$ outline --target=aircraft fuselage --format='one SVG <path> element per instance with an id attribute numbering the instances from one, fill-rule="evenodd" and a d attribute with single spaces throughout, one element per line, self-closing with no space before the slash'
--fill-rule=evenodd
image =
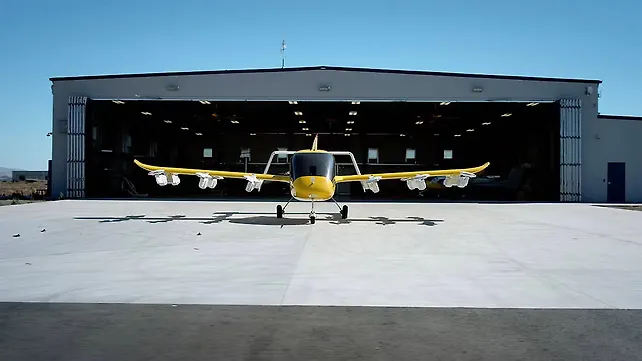
<path id="1" fill-rule="evenodd" d="M 290 188 L 291 196 L 300 201 L 323 201 L 331 199 L 334 195 L 336 188 L 334 180 L 336 173 L 336 163 L 334 155 L 326 152 L 317 150 L 315 151 L 301 151 L 293 154 L 290 164 L 290 178 L 291 176 Z"/>

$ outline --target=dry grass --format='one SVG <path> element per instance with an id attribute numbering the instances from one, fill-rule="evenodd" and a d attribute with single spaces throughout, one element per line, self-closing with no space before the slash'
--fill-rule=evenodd
<path id="1" fill-rule="evenodd" d="M 16 195 L 20 198 L 25 197 L 29 197 L 33 194 L 37 192 L 41 192 L 46 191 L 47 187 L 47 181 L 21 182 L 17 182 L 5 181 L 0 183 L 0 196 L 14 196 Z"/>

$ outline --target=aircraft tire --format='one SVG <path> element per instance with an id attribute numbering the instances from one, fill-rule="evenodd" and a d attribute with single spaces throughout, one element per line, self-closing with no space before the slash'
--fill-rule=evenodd
<path id="1" fill-rule="evenodd" d="M 315 218 L 316 217 L 312 216 L 310 218 L 310 224 L 315 224 Z"/>
<path id="2" fill-rule="evenodd" d="M 282 218 L 283 216 L 283 209 L 281 205 L 277 205 L 276 211 L 277 217 L 278 218 Z"/>
<path id="3" fill-rule="evenodd" d="M 345 205 L 342 207 L 341 214 L 341 218 L 343 219 L 347 219 L 348 215 L 348 207 L 349 206 Z"/>

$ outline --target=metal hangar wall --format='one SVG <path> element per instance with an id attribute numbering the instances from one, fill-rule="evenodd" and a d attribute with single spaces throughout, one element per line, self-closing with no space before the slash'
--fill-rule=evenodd
<path id="1" fill-rule="evenodd" d="M 601 198 L 602 191 L 593 180 L 595 172 L 583 166 L 588 144 L 582 141 L 586 124 L 598 122 L 598 92 L 599 80 L 569 79 L 393 70 L 329 67 L 319 67 L 194 72 L 65 77 L 52 78 L 53 104 L 52 195 L 79 198 L 85 197 L 85 149 L 86 136 L 85 121 L 87 100 L 144 100 L 281 101 L 297 100 L 334 101 L 469 102 L 557 102 L 560 107 L 559 144 L 559 201 L 578 201 Z"/>

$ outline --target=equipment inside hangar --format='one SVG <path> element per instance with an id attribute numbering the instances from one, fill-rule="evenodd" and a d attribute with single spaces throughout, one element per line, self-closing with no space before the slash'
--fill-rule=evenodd
<path id="1" fill-rule="evenodd" d="M 456 187 L 446 188 L 440 178 L 429 180 L 425 191 L 408 190 L 404 182 L 382 182 L 379 193 L 364 192 L 358 183 L 340 185 L 338 195 L 358 199 L 430 199 L 527 200 L 555 201 L 559 200 L 559 154 L 560 104 L 553 102 L 460 102 L 286 101 L 217 101 L 199 100 L 185 101 L 115 100 L 88 101 L 86 108 L 86 197 L 209 197 L 228 196 L 241 197 L 266 196 L 285 197 L 289 194 L 287 184 L 266 182 L 259 194 L 245 192 L 244 180 L 227 179 L 219 181 L 215 189 L 200 190 L 198 177 L 181 176 L 178 186 L 159 187 L 148 174 L 133 163 L 135 158 L 144 163 L 172 167 L 240 171 L 262 173 L 272 151 L 308 149 L 315 134 L 319 134 L 319 149 L 352 151 L 362 173 L 369 173 L 475 167 L 489 161 L 491 166 L 462 189 Z M 287 156 L 276 157 L 270 167 L 270 174 L 284 174 L 289 171 Z M 355 170 L 349 158 L 338 156 L 338 174 L 354 174 Z"/>

